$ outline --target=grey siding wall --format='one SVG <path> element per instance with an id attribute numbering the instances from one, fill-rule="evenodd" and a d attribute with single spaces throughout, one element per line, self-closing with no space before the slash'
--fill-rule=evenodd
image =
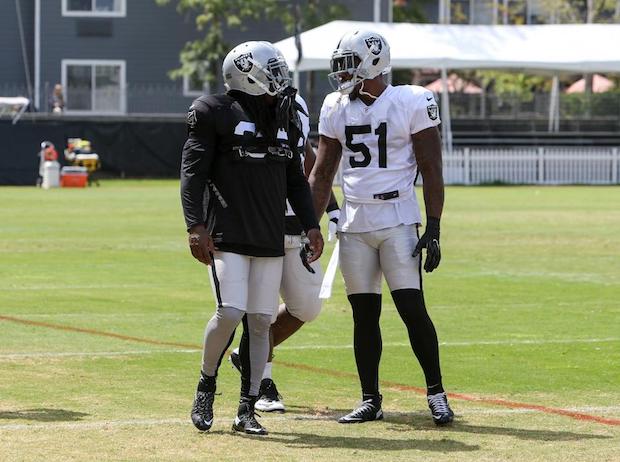
<path id="1" fill-rule="evenodd" d="M 4 0 L 0 2 L 0 42 L 1 46 L 0 59 L 0 96 L 28 96 L 27 81 L 18 24 L 18 19 L 15 1 Z M 26 63 L 30 74 L 31 85 L 34 85 L 34 63 L 33 59 L 34 53 L 33 49 L 34 43 L 34 0 L 22 0 L 20 4 L 22 21 L 27 57 Z"/>
<path id="2" fill-rule="evenodd" d="M 42 29 L 41 78 L 43 94 L 61 79 L 62 59 L 124 60 L 126 64 L 127 106 L 128 113 L 161 112 L 183 112 L 192 100 L 182 96 L 182 81 L 171 81 L 167 73 L 178 66 L 180 51 L 184 43 L 196 37 L 193 17 L 179 15 L 173 4 L 162 7 L 155 4 L 154 0 L 126 0 L 126 17 L 113 18 L 62 17 L 62 0 L 45 0 L 42 4 Z"/>

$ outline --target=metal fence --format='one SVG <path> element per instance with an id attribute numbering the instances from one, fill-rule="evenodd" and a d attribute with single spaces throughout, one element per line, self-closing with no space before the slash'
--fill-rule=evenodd
<path id="1" fill-rule="evenodd" d="M 492 93 L 470 94 L 456 92 L 450 94 L 450 112 L 453 120 L 546 120 L 549 116 L 549 93 L 539 92 L 522 95 L 506 95 L 500 96 Z M 97 100 L 107 109 L 111 106 L 121 112 L 125 110 L 127 114 L 142 113 L 160 114 L 185 113 L 189 104 L 196 95 L 190 96 L 184 95 L 182 81 L 168 83 L 144 82 L 128 82 L 123 90 L 113 88 L 106 93 L 106 89 L 99 89 L 95 92 Z M 564 121 L 575 120 L 603 120 L 620 121 L 620 91 L 590 94 L 560 94 L 559 103 L 560 119 Z M 318 121 L 318 115 L 326 92 L 331 90 L 321 87 L 315 88 L 311 95 L 306 89 L 301 91 L 309 106 L 311 119 L 315 125 Z M 0 96 L 30 96 L 28 89 L 23 83 L 0 82 Z M 41 87 L 39 112 L 51 112 L 50 101 L 54 85 L 44 81 Z M 80 99 L 80 90 L 65 90 L 65 99 L 70 110 L 72 103 L 69 101 L 73 95 L 73 105 Z M 91 94 L 89 89 L 85 98 L 90 102 Z"/>
<path id="2" fill-rule="evenodd" d="M 444 179 L 447 184 L 481 184 L 496 183 L 519 184 L 619 184 L 620 153 L 618 147 L 608 148 L 585 147 L 581 148 L 559 147 L 519 147 L 502 149 L 490 148 L 464 148 L 456 149 L 451 153 L 444 154 Z"/>
<path id="3" fill-rule="evenodd" d="M 106 114 L 173 114 L 184 115 L 191 103 L 199 94 L 185 95 L 183 91 L 183 86 L 181 82 L 171 83 L 128 83 L 125 89 L 112 88 L 92 90 L 88 89 L 64 89 L 65 112 L 82 111 L 82 115 L 88 116 L 90 111 L 93 115 Z M 25 85 L 0 82 L 0 96 L 23 96 L 31 98 L 31 93 Z M 52 113 L 51 99 L 54 87 L 47 82 L 41 85 L 39 113 Z"/>
<path id="4" fill-rule="evenodd" d="M 550 94 L 546 92 L 538 92 L 525 95 L 507 95 L 501 96 L 490 93 L 473 94 L 455 93 L 450 94 L 450 112 L 453 119 L 465 118 L 484 119 L 528 119 L 532 118 L 547 119 L 549 115 Z M 620 92 L 606 92 L 587 95 L 583 93 L 567 94 L 563 93 L 559 94 L 559 117 L 565 120 L 589 118 L 620 120 Z"/>

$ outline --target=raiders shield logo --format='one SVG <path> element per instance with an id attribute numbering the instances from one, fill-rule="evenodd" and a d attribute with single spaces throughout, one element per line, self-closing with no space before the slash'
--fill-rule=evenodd
<path id="1" fill-rule="evenodd" d="M 436 120 L 438 116 L 438 106 L 433 104 L 434 105 L 431 105 L 427 106 L 427 111 L 428 115 L 431 120 Z"/>
<path id="2" fill-rule="evenodd" d="M 197 119 L 196 110 L 192 107 L 191 107 L 187 115 L 187 124 L 190 128 L 194 129 L 197 123 Z"/>
<path id="3" fill-rule="evenodd" d="M 253 63 L 249 60 L 253 58 L 251 53 L 246 53 L 241 55 L 234 59 L 234 63 L 237 68 L 242 72 L 246 73 L 250 71 L 253 67 Z"/>
<path id="4" fill-rule="evenodd" d="M 372 36 L 364 40 L 367 46 L 374 55 L 378 55 L 381 52 L 382 48 L 382 43 L 380 38 Z"/>

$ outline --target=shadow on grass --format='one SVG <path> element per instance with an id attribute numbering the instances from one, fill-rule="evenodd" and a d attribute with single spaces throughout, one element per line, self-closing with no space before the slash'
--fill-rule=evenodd
<path id="1" fill-rule="evenodd" d="M 483 435 L 510 436 L 523 440 L 546 441 L 576 441 L 586 439 L 609 439 L 609 436 L 558 430 L 518 428 L 510 425 L 510 419 L 506 420 L 507 426 L 494 426 L 469 424 L 464 418 L 457 415 L 454 422 L 448 426 L 437 427 L 432 421 L 428 412 L 417 412 L 409 413 L 388 411 L 384 415 L 384 423 L 389 431 L 404 432 L 410 432 L 414 430 L 435 430 L 443 432 L 447 435 L 451 433 L 469 433 Z M 296 420 L 331 420 L 336 421 L 339 417 L 348 413 L 351 409 L 314 408 L 303 406 L 289 406 L 287 408 L 287 414 L 293 414 Z"/>
<path id="2" fill-rule="evenodd" d="M 27 409 L 15 411 L 0 411 L 0 419 L 16 419 L 30 420 L 42 422 L 57 422 L 78 421 L 90 414 L 61 409 L 39 408 L 37 409 Z"/>
<path id="3" fill-rule="evenodd" d="M 454 433 L 469 433 L 481 435 L 509 436 L 524 440 L 547 441 L 575 441 L 591 439 L 609 439 L 609 436 L 558 430 L 540 429 L 516 428 L 510 425 L 510 420 L 506 418 L 507 426 L 493 426 L 468 424 L 467 420 L 457 415 L 454 422 L 452 424 L 440 427 L 436 427 L 431 421 L 429 416 L 425 413 L 397 413 L 391 412 L 386 414 L 385 421 L 389 424 L 395 424 L 388 428 L 394 431 L 410 431 L 414 429 L 430 429 L 435 428 L 447 434 Z"/>
<path id="4" fill-rule="evenodd" d="M 258 441 L 269 443 L 277 442 L 296 449 L 331 448 L 382 451 L 417 450 L 436 452 L 469 452 L 481 450 L 479 445 L 470 445 L 465 443 L 444 438 L 440 440 L 422 439 L 411 437 L 400 439 L 363 436 L 332 436 L 301 432 L 294 433 L 290 432 L 270 432 L 268 437 L 264 439 L 253 436 L 243 435 Z"/>

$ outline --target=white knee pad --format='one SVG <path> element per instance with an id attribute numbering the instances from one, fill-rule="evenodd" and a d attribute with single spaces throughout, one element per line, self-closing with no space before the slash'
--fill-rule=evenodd
<path id="1" fill-rule="evenodd" d="M 317 297 L 315 298 L 307 299 L 302 302 L 299 305 L 295 304 L 290 305 L 286 304 L 286 310 L 293 316 L 303 322 L 310 322 L 317 318 L 320 313 L 322 306 L 322 301 Z"/>
<path id="2" fill-rule="evenodd" d="M 239 324 L 245 313 L 245 312 L 239 309 L 233 307 L 227 306 L 221 306 L 217 308 L 217 309 L 213 317 L 218 325 L 235 326 L 235 327 Z"/>
<path id="3" fill-rule="evenodd" d="M 248 324 L 248 329 L 251 336 L 261 337 L 269 334 L 271 323 L 272 315 L 253 313 L 247 313 Z"/>

